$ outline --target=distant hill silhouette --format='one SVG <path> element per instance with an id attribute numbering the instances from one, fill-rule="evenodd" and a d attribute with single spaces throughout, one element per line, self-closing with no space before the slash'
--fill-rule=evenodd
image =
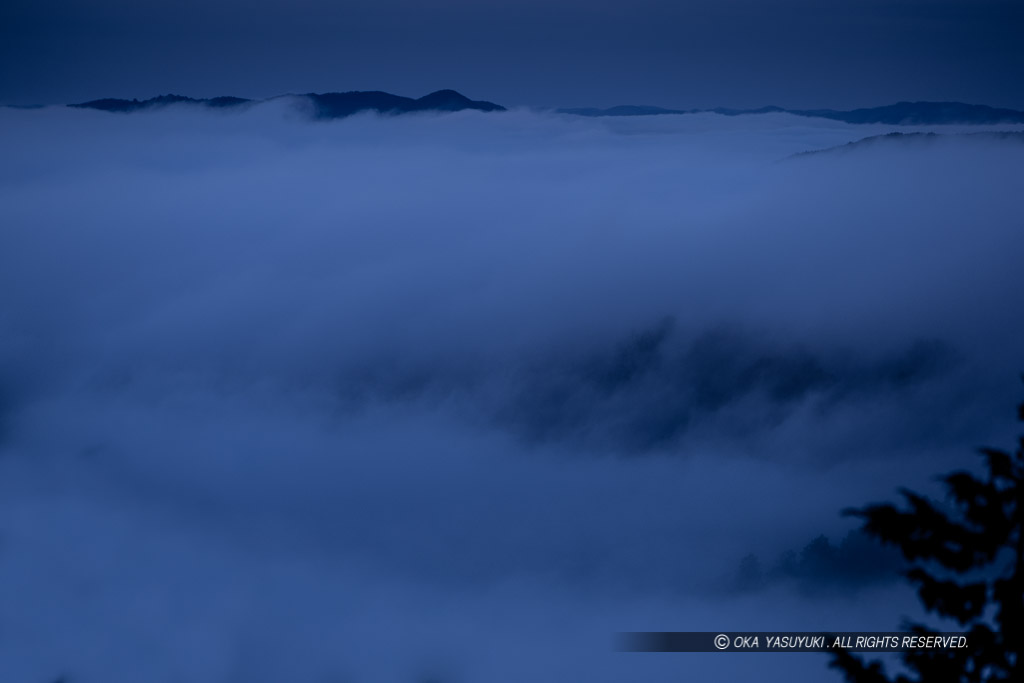
<path id="1" fill-rule="evenodd" d="M 909 133 L 895 132 L 867 137 L 841 145 L 827 148 L 802 152 L 793 155 L 789 158 L 795 158 L 826 154 L 839 153 L 883 145 L 899 145 L 918 144 L 947 139 L 962 139 L 1004 141 L 1012 141 L 1024 144 L 1024 132 L 999 131 L 995 132 L 952 133 L 914 132 Z"/>
<path id="2" fill-rule="evenodd" d="M 802 116 L 819 117 L 843 121 L 850 123 L 873 123 L 913 125 L 946 124 L 963 123 L 972 124 L 1001 123 L 1024 123 L 1024 112 L 956 102 L 900 102 L 895 104 L 881 107 L 856 109 L 851 111 L 817 110 L 794 110 L 789 112 Z"/>
<path id="3" fill-rule="evenodd" d="M 230 107 L 248 104 L 251 100 L 235 97 L 225 96 L 206 99 L 197 99 L 180 95 L 168 94 L 142 100 L 135 99 L 129 100 L 125 99 L 107 98 L 94 100 L 82 103 L 66 105 L 70 107 L 95 109 L 113 112 L 131 112 L 140 110 L 160 107 L 172 104 L 186 103 L 195 104 L 218 108 Z"/>
<path id="4" fill-rule="evenodd" d="M 578 108 L 558 109 L 559 113 L 587 116 L 627 116 L 673 114 L 713 113 L 729 116 L 775 113 L 787 113 L 799 116 L 824 118 L 856 124 L 877 123 L 893 125 L 981 124 L 1002 123 L 1024 123 L 1024 111 L 1005 109 L 955 102 L 900 102 L 892 105 L 870 108 L 863 108 L 845 111 L 828 109 L 800 110 L 769 106 L 756 109 L 736 109 L 724 108 L 680 110 L 646 106 L 618 106 L 606 109 L 590 108 Z"/>
<path id="5" fill-rule="evenodd" d="M 357 91 L 340 93 L 312 94 L 303 95 L 314 102 L 318 118 L 338 118 L 364 111 L 376 111 L 380 113 L 403 113 L 427 111 L 455 111 L 468 110 L 491 111 L 505 111 L 505 107 L 486 101 L 474 101 L 453 90 L 441 90 L 417 99 L 409 98 L 378 91 Z"/>
<path id="6" fill-rule="evenodd" d="M 339 118 L 365 111 L 393 114 L 428 111 L 455 111 L 468 110 L 491 111 L 505 111 L 505 107 L 486 101 L 473 101 L 452 89 L 437 91 L 417 99 L 410 98 L 379 91 L 355 91 L 339 93 L 311 93 L 289 97 L 306 98 L 312 103 L 315 117 L 323 119 Z M 200 99 L 171 94 L 167 94 L 143 100 L 107 98 L 67 105 L 71 107 L 94 109 L 111 112 L 132 112 L 177 104 L 190 104 L 216 108 L 236 107 L 253 103 L 256 101 L 235 97 L 218 97 L 207 99 Z"/>
<path id="7" fill-rule="evenodd" d="M 706 109 L 672 109 L 653 106 L 623 105 L 607 108 L 564 108 L 555 110 L 560 113 L 590 117 L 712 113 L 727 116 L 785 113 L 799 116 L 823 118 L 855 124 L 921 125 L 964 124 L 1024 123 L 1024 111 L 953 102 L 901 102 L 891 105 L 850 110 L 814 109 L 785 109 L 774 105 L 753 109 L 714 108 Z M 453 90 L 444 89 L 416 99 L 379 91 L 358 91 L 302 94 L 286 96 L 305 99 L 312 103 L 314 116 L 323 119 L 339 118 L 365 111 L 392 114 L 428 111 L 505 111 L 505 107 L 488 101 L 474 101 Z M 71 107 L 88 108 L 112 112 L 131 112 L 174 104 L 192 104 L 215 108 L 239 107 L 256 102 L 248 99 L 228 96 L 200 99 L 171 94 L 141 100 L 108 98 L 67 105 Z"/>

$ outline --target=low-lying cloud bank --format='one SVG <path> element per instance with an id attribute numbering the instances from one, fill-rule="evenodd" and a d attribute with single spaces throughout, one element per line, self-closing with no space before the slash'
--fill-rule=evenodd
<path id="1" fill-rule="evenodd" d="M 1022 146 L 1014 137 L 940 136 L 792 157 L 890 130 L 770 114 L 753 119 L 709 115 L 596 119 L 532 113 L 367 116 L 314 124 L 271 102 L 236 113 L 171 107 L 124 117 L 60 108 L 0 111 L 5 153 L 0 163 L 0 673 L 4 681 L 351 681 L 676 680 L 685 673 L 734 680 L 791 680 L 828 675 L 820 658 L 664 658 L 611 652 L 611 634 L 618 630 L 889 629 L 916 606 L 899 583 L 837 576 L 836 555 L 852 550 L 839 509 L 889 496 L 897 485 L 928 488 L 932 474 L 970 463 L 970 448 L 1008 439 L 1024 348 Z M 794 547 L 806 552 L 738 588 L 746 556 L 770 562 Z"/>

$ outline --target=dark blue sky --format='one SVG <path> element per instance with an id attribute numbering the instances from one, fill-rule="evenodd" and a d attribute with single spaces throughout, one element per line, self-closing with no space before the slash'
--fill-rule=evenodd
<path id="1" fill-rule="evenodd" d="M 633 103 L 680 107 L 727 106 L 853 107 L 878 105 L 904 99 L 955 100 L 1024 109 L 1024 3 L 1011 0 L 775 0 L 668 1 L 664 0 L 495 0 L 481 4 L 463 0 L 429 5 L 411 0 L 294 0 L 138 3 L 125 0 L 59 0 L 47 3 L 8 0 L 0 11 L 0 102 L 15 104 L 72 102 L 104 96 L 145 97 L 171 92 L 200 96 L 229 94 L 259 98 L 287 92 L 380 89 L 413 96 L 448 87 L 508 105 L 606 106 Z"/>

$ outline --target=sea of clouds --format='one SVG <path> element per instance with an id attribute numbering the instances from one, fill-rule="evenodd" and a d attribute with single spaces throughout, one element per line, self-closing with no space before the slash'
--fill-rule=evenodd
<path id="1" fill-rule="evenodd" d="M 822 533 L 838 546 L 855 525 L 840 510 L 891 497 L 900 485 L 934 492 L 934 474 L 974 465 L 971 448 L 1008 445 L 1024 362 L 1024 142 L 973 127 L 932 127 L 943 136 L 894 138 L 802 156 L 893 130 L 778 114 L 729 118 L 712 114 L 594 119 L 523 110 L 310 121 L 287 100 L 230 112 L 180 106 L 126 115 L 54 107 L 0 112 L 0 679 L 13 683 L 292 683 L 688 680 L 834 680 L 822 655 L 658 655 L 614 652 L 614 633 L 631 630 L 890 630 L 918 610 L 911 590 L 890 576 L 839 570 L 800 551 Z M 791 550 L 798 570 L 771 570 Z M 751 556 L 766 570 L 746 582 Z"/>

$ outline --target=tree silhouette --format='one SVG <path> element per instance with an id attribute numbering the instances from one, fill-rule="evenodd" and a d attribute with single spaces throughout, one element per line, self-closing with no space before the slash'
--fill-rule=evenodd
<path id="1" fill-rule="evenodd" d="M 968 647 L 961 649 L 924 649 L 900 654 L 912 677 L 899 673 L 890 679 L 879 661 L 868 662 L 848 652 L 838 650 L 829 666 L 841 670 L 849 683 L 969 683 L 1024 682 L 1024 531 L 1024 436 L 1020 437 L 1015 454 L 992 448 L 979 449 L 987 470 L 984 479 L 962 470 L 942 477 L 950 500 L 945 510 L 917 493 L 901 488 L 905 506 L 903 510 L 891 504 L 879 504 L 843 512 L 864 519 L 863 530 L 886 544 L 897 545 L 912 566 L 904 575 L 913 583 L 926 610 L 957 621 L 966 632 Z M 903 627 L 917 634 L 937 633 L 921 624 L 908 624 Z M 1018 408 L 1018 418 L 1024 423 L 1024 402 Z"/>

